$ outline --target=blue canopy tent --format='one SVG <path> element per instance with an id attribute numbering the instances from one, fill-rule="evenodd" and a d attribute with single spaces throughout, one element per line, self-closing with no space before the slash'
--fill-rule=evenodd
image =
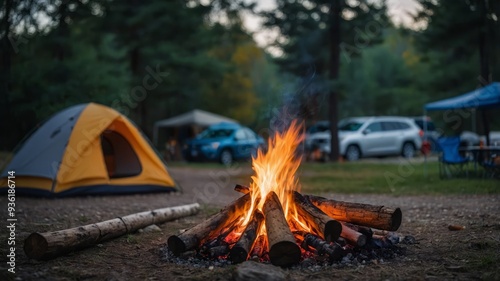
<path id="1" fill-rule="evenodd" d="M 439 110 L 455 109 L 474 108 L 485 108 L 500 107 L 500 82 L 494 82 L 482 88 L 477 89 L 468 93 L 455 97 L 433 102 L 426 104 L 424 108 L 426 111 Z"/>
<path id="2" fill-rule="evenodd" d="M 429 103 L 424 106 L 424 117 L 427 111 L 443 110 L 460 109 L 467 109 L 471 108 L 478 109 L 487 109 L 499 107 L 500 109 L 500 82 L 495 82 L 486 86 L 462 95 L 442 100 Z M 486 137 L 487 142 L 489 145 L 489 130 L 487 124 L 485 123 Z M 483 115 L 483 123 L 486 121 Z"/>

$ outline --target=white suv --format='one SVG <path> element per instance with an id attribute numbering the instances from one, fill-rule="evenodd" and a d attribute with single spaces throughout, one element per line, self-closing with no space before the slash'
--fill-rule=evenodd
<path id="1" fill-rule="evenodd" d="M 340 154 L 344 156 L 346 160 L 352 161 L 357 160 L 362 157 L 400 155 L 407 158 L 411 158 L 415 155 L 416 151 L 420 150 L 422 143 L 421 136 L 423 133 L 412 119 L 404 117 L 357 117 L 344 119 L 339 122 L 339 134 Z M 329 132 L 325 132 L 311 140 L 314 146 L 319 148 L 323 152 L 327 154 L 330 152 L 330 136 Z"/>

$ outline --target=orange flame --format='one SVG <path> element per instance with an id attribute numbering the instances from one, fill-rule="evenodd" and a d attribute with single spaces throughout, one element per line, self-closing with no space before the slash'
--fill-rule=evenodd
<path id="1" fill-rule="evenodd" d="M 304 138 L 302 131 L 304 126 L 294 121 L 286 131 L 282 133 L 277 133 L 274 138 L 269 139 L 267 152 L 265 153 L 261 150 L 258 151 L 256 158 L 252 158 L 252 164 L 255 174 L 252 178 L 250 189 L 251 199 L 251 207 L 245 215 L 243 225 L 247 225 L 251 218 L 253 209 L 256 208 L 262 211 L 267 194 L 272 191 L 276 193 L 280 201 L 284 211 L 285 217 L 292 228 L 300 227 L 304 230 L 310 230 L 306 222 L 300 220 L 293 201 L 293 191 L 300 191 L 300 185 L 296 173 L 301 163 L 302 157 L 297 155 L 297 148 Z M 260 234 L 265 235 L 265 226 L 261 228 Z"/>

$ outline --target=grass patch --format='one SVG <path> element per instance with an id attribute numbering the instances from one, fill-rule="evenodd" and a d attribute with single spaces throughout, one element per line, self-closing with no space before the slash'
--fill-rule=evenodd
<path id="1" fill-rule="evenodd" d="M 127 234 L 126 238 L 126 242 L 130 244 L 138 244 L 138 241 L 136 236 L 132 234 Z"/>
<path id="2" fill-rule="evenodd" d="M 333 163 L 314 163 L 306 162 L 301 164 L 298 176 L 304 193 L 336 193 L 353 194 L 358 193 L 408 195 L 487 194 L 500 194 L 500 181 L 493 179 L 485 179 L 478 177 L 443 179 L 439 178 L 439 171 L 438 162 L 429 162 L 425 164 L 420 162 L 408 161 L 402 158 L 399 163 L 378 163 L 361 161 L 357 162 Z M 237 162 L 235 170 L 243 169 L 231 178 L 234 184 L 249 184 L 252 173 L 249 162 Z M 187 163 L 179 162 L 168 165 L 174 167 L 187 167 L 196 169 L 201 173 L 205 170 L 222 170 L 227 168 L 219 163 Z"/>
<path id="3" fill-rule="evenodd" d="M 417 163 L 401 160 L 400 164 L 378 163 L 365 163 L 361 162 L 349 163 L 328 163 L 324 164 L 314 163 L 304 163 L 300 170 L 300 180 L 302 184 L 302 190 L 307 193 L 331 192 L 338 193 L 362 193 L 408 195 L 437 194 L 487 194 L 500 193 L 500 182 L 494 179 L 470 178 L 440 179 L 437 162 L 423 163 Z"/>

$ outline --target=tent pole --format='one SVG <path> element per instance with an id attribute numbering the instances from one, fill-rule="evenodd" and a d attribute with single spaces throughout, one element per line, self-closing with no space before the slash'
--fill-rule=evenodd
<path id="1" fill-rule="evenodd" d="M 488 118 L 487 114 L 486 109 L 481 109 L 481 114 L 483 125 L 484 132 L 486 139 L 486 144 L 484 145 L 489 146 L 490 144 L 490 131 L 488 122 Z"/>
<path id="2" fill-rule="evenodd" d="M 472 132 L 476 132 L 477 134 L 477 126 L 476 122 L 477 116 L 477 110 L 474 108 L 469 109 L 471 110 L 472 114 L 471 113 L 472 121 L 471 119 L 472 125 L 471 123 Z"/>
<path id="3" fill-rule="evenodd" d="M 156 147 L 158 147 L 158 134 L 159 126 L 155 124 L 154 126 L 153 133 L 153 145 Z"/>
<path id="4" fill-rule="evenodd" d="M 428 137 L 427 133 L 428 129 L 426 115 L 426 111 L 424 106 L 423 116 L 424 132 L 424 142 L 426 142 L 428 141 Z M 426 178 L 428 177 L 427 168 L 427 156 L 424 148 L 424 178 Z"/>

